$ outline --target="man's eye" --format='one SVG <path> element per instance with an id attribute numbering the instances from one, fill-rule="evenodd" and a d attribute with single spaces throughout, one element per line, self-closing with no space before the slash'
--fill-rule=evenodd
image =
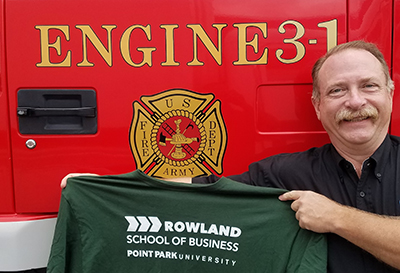
<path id="1" fill-rule="evenodd" d="M 377 91 L 381 89 L 380 86 L 380 85 L 373 83 L 366 83 L 363 87 L 364 90 L 369 92 L 373 92 Z"/>
<path id="2" fill-rule="evenodd" d="M 330 94 L 334 95 L 339 93 L 343 90 L 340 88 L 334 88 L 336 89 L 332 89 L 330 92 Z"/>

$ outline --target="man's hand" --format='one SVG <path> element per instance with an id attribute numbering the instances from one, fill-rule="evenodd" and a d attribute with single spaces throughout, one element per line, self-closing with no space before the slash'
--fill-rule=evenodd
<path id="1" fill-rule="evenodd" d="M 324 196 L 311 191 L 291 191 L 284 194 L 278 198 L 282 201 L 288 201 L 293 200 L 291 207 L 296 213 L 296 217 L 299 221 L 300 227 L 316 232 L 322 233 L 331 232 L 336 234 L 346 239 L 356 245 L 369 252 L 380 260 L 392 266 L 397 269 L 400 269 L 400 217 L 392 217 L 379 215 L 363 211 L 355 208 L 342 205 Z"/>
<path id="2" fill-rule="evenodd" d="M 62 189 L 66 187 L 67 183 L 67 179 L 72 177 L 81 176 L 98 176 L 97 174 L 89 173 L 71 173 L 67 175 L 62 179 L 60 186 Z"/>
<path id="3" fill-rule="evenodd" d="M 336 202 L 320 194 L 310 191 L 292 191 L 285 193 L 278 198 L 282 201 L 288 201 L 293 200 L 291 207 L 296 213 L 296 217 L 299 222 L 300 227 L 304 229 L 311 230 L 315 232 L 322 233 L 333 232 L 333 228 L 337 218 L 340 217 L 340 211 L 343 206 Z"/>

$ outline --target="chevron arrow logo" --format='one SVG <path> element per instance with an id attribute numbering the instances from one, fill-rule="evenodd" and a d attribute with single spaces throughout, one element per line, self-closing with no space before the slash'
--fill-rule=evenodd
<path id="1" fill-rule="evenodd" d="M 152 216 L 147 216 L 149 217 L 143 216 L 125 216 L 125 219 L 128 221 L 129 225 L 127 229 L 127 231 L 134 232 L 157 232 L 161 229 L 162 224 L 158 217 Z"/>

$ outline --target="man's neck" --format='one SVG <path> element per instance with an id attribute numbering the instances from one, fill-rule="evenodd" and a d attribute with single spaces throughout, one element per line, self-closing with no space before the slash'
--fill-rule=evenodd
<path id="1" fill-rule="evenodd" d="M 338 152 L 341 156 L 352 164 L 359 178 L 362 172 L 362 168 L 364 161 L 371 157 L 374 152 L 378 149 L 383 142 L 385 138 L 381 140 L 375 142 L 377 143 L 367 143 L 358 145 L 354 144 L 347 145 L 342 143 L 338 144 L 332 143 Z"/>

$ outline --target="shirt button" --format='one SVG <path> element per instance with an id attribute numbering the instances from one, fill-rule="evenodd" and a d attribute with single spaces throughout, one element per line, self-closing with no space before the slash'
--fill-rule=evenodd
<path id="1" fill-rule="evenodd" d="M 378 173 L 376 174 L 377 178 L 381 178 L 382 174 L 381 176 L 381 173 Z"/>
<path id="2" fill-rule="evenodd" d="M 364 198 L 366 194 L 364 193 L 366 192 L 361 191 L 360 194 L 361 197 Z"/>

